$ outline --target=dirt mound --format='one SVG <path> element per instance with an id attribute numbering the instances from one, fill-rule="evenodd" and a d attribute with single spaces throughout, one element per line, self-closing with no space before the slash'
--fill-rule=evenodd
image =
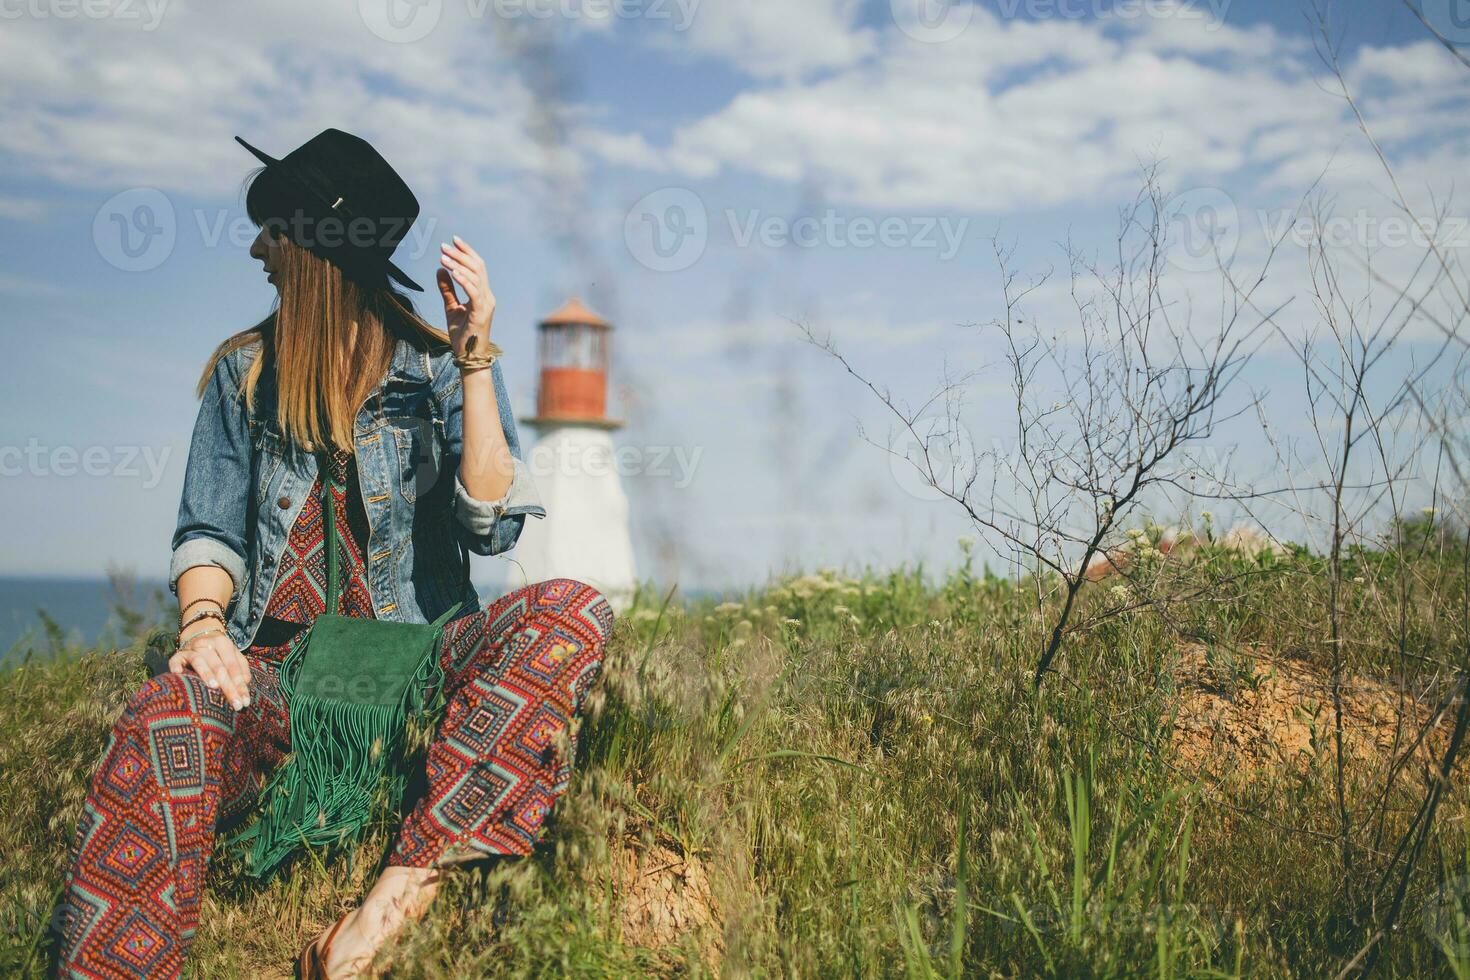
<path id="1" fill-rule="evenodd" d="M 613 854 L 614 883 L 620 906 L 623 941 L 630 945 L 653 948 L 679 945 L 692 936 L 707 967 L 716 971 L 724 954 L 722 916 L 711 886 L 710 874 L 698 857 L 681 853 L 673 846 L 657 843 L 649 844 L 631 835 Z"/>
<path id="2" fill-rule="evenodd" d="M 1172 741 L 1184 765 L 1219 776 L 1266 767 L 1302 771 L 1334 751 L 1334 707 L 1330 674 L 1314 665 L 1255 649 L 1228 654 L 1198 644 L 1186 646 L 1176 671 L 1179 701 Z M 1349 758 L 1359 763 L 1386 764 L 1394 754 L 1403 754 L 1436 706 L 1432 698 L 1373 679 L 1353 677 L 1343 681 L 1344 751 Z M 1442 717 L 1419 751 L 1413 768 L 1420 769 L 1447 735 L 1450 719 Z"/>

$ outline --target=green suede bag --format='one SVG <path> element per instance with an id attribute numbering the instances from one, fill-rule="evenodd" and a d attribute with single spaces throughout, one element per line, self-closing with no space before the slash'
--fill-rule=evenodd
<path id="1" fill-rule="evenodd" d="M 439 652 L 444 626 L 463 605 L 456 605 L 431 624 L 413 624 L 339 615 L 339 553 L 334 487 L 325 465 L 320 466 L 328 566 L 327 610 L 294 639 L 279 669 L 279 686 L 289 712 L 292 753 L 263 788 L 261 813 L 229 841 L 242 850 L 247 869 L 258 878 L 271 873 L 297 846 L 336 847 L 356 842 L 376 813 L 398 813 L 406 783 L 405 746 L 409 724 L 432 726 L 443 706 Z"/>

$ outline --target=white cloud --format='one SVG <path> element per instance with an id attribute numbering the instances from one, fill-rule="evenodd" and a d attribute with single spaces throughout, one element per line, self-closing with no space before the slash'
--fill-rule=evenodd
<path id="1" fill-rule="evenodd" d="M 8 95 L 0 109 L 0 148 L 20 170 L 78 187 L 154 186 L 164 190 L 215 194 L 234 191 L 255 161 L 232 141 L 237 133 L 268 152 L 282 154 L 330 124 L 370 138 L 416 188 L 452 190 L 464 201 L 506 198 L 518 180 L 540 171 L 543 154 L 527 131 L 532 99 L 492 40 L 492 23 L 471 17 L 465 5 L 446 4 L 432 35 L 421 43 L 390 43 L 374 35 L 358 16 L 357 3 L 301 4 L 277 0 L 242 6 L 174 2 L 153 31 L 116 19 L 19 18 L 8 20 L 0 39 L 0 82 Z"/>
<path id="2" fill-rule="evenodd" d="M 873 55 L 811 80 L 791 79 L 738 93 L 721 109 L 676 129 L 662 146 L 588 143 L 604 159 L 698 179 L 734 172 L 789 183 L 810 182 L 834 202 L 890 209 L 945 208 L 1007 213 L 1081 203 L 1123 195 L 1135 184 L 1139 161 L 1158 157 L 1178 184 L 1218 183 L 1244 175 L 1277 184 L 1320 173 L 1353 132 L 1346 104 L 1322 82 L 1322 66 L 1309 44 L 1263 26 L 1199 25 L 1176 17 L 1094 21 L 1006 21 L 977 6 L 967 30 L 947 43 L 919 43 L 892 28 L 883 34 Z M 1421 44 L 1365 50 L 1349 70 L 1364 106 L 1383 119 L 1382 137 L 1414 142 L 1461 131 L 1470 73 L 1452 73 Z"/>
<path id="3" fill-rule="evenodd" d="M 803 0 L 797 4 L 784 0 L 743 0 L 733 2 L 701 2 L 693 11 L 686 29 L 660 34 L 654 44 L 667 49 L 723 59 L 736 69 L 758 78 L 803 76 L 814 71 L 847 67 L 873 51 L 875 31 L 855 25 L 860 6 L 856 0 Z"/>

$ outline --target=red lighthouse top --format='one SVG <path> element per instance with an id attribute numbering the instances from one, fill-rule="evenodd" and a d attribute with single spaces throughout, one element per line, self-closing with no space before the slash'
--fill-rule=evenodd
<path id="1" fill-rule="evenodd" d="M 607 383 L 610 360 L 611 325 L 574 297 L 539 322 L 539 353 L 540 368 L 536 415 L 524 421 L 533 424 L 578 424 L 609 428 L 619 427 L 623 423 L 606 417 Z"/>

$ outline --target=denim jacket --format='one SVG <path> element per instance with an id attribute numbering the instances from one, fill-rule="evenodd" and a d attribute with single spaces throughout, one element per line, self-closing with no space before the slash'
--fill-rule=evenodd
<path id="1" fill-rule="evenodd" d="M 359 412 L 354 423 L 358 480 L 370 530 L 365 555 L 368 585 L 377 619 L 426 623 L 461 601 L 465 612 L 478 608 L 478 597 L 470 582 L 468 554 L 503 554 L 514 545 L 528 514 L 545 517 L 532 478 L 525 467 L 499 365 L 492 366 L 493 384 L 505 437 L 515 461 L 512 485 L 500 502 L 480 501 L 468 495 L 457 474 L 463 447 L 461 380 L 448 349 L 426 350 L 400 338 L 387 375 Z M 170 588 L 189 567 L 212 565 L 226 570 L 233 583 L 227 631 L 242 650 L 252 642 L 272 591 L 283 548 L 317 477 L 317 457 L 290 449 L 276 420 L 274 378 L 268 369 L 259 379 L 252 409 L 247 411 L 240 383 L 261 346 L 241 347 L 221 358 L 205 390 L 192 437 L 171 561 Z"/>

